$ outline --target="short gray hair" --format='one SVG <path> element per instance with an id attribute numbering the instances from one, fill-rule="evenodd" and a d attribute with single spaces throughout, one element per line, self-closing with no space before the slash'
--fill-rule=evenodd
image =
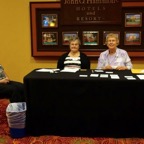
<path id="1" fill-rule="evenodd" d="M 119 44 L 119 39 L 117 34 L 113 33 L 109 33 L 106 37 L 105 45 L 106 44 L 107 44 L 109 38 L 112 37 L 116 39 L 117 43 L 118 46 Z"/>
<path id="2" fill-rule="evenodd" d="M 81 41 L 80 41 L 79 37 L 74 37 L 70 39 L 69 42 L 70 43 L 74 41 L 78 41 L 79 45 L 81 45 Z"/>

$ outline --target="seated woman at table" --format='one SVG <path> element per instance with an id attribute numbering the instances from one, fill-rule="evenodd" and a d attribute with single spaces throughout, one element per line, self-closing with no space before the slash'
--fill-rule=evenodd
<path id="1" fill-rule="evenodd" d="M 119 40 L 117 35 L 112 33 L 111 33 L 106 36 L 106 44 L 108 48 L 107 50 L 101 53 L 98 60 L 98 64 L 97 69 L 112 70 L 110 69 L 123 70 L 128 70 L 132 69 L 132 65 L 130 57 L 129 57 L 127 52 L 124 50 L 117 47 L 119 44 Z"/>
<path id="2" fill-rule="evenodd" d="M 80 45 L 81 43 L 78 37 L 74 38 L 70 40 L 69 48 L 70 46 L 70 51 L 63 54 L 59 59 L 57 64 L 57 68 L 61 69 L 70 68 L 86 69 L 90 69 L 90 61 L 88 57 L 87 58 L 86 54 L 82 53 L 79 49 L 80 49 Z"/>
<path id="3" fill-rule="evenodd" d="M 4 70 L 5 69 L 1 66 L 3 65 L 0 65 L 0 98 L 7 98 L 11 101 L 9 102 L 25 102 L 26 100 L 24 94 L 24 85 L 22 83 L 10 80 L 8 76 Z"/>

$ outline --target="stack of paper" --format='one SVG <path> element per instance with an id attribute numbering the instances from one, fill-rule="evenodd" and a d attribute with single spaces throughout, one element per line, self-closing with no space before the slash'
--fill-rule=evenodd
<path id="1" fill-rule="evenodd" d="M 63 72 L 69 72 L 74 73 L 80 70 L 78 69 L 80 68 L 66 68 L 60 71 Z"/>
<path id="2" fill-rule="evenodd" d="M 59 71 L 59 69 L 52 69 L 42 68 L 35 71 L 38 72 L 48 72 L 53 73 L 57 71 Z"/>

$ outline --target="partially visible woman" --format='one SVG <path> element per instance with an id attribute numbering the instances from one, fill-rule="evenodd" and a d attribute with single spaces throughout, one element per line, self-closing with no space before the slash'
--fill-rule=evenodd
<path id="1" fill-rule="evenodd" d="M 22 83 L 10 80 L 8 76 L 4 70 L 5 69 L 1 66 L 3 65 L 0 65 L 0 98 L 7 98 L 11 101 L 9 102 L 25 102 L 26 100 L 24 93 L 24 85 Z"/>
<path id="2" fill-rule="evenodd" d="M 111 33 L 107 35 L 106 40 L 106 44 L 108 48 L 109 49 L 101 53 L 99 58 L 98 60 L 98 64 L 97 69 L 101 69 L 108 70 L 112 69 L 121 70 L 128 70 L 132 69 L 132 65 L 130 57 L 129 57 L 127 52 L 124 50 L 117 47 L 119 44 L 119 40 L 116 34 Z"/>
<path id="3" fill-rule="evenodd" d="M 70 68 L 88 69 L 90 69 L 90 61 L 88 57 L 84 53 L 80 52 L 80 45 L 81 43 L 78 37 L 74 38 L 70 40 L 69 48 L 70 46 L 70 51 L 63 54 L 59 59 L 57 64 L 57 68 L 61 69 Z"/>

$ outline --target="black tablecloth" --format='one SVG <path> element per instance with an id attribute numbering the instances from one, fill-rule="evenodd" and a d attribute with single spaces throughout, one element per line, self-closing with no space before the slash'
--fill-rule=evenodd
<path id="1" fill-rule="evenodd" d="M 28 74 L 24 78 L 24 83 L 26 91 L 27 101 L 27 110 L 26 127 L 28 135 L 45 135 L 76 136 L 103 137 L 144 137 L 144 96 L 143 92 L 144 86 L 144 80 L 139 79 L 136 74 L 132 74 L 131 71 L 112 71 L 96 72 L 93 70 L 82 70 L 75 73 L 66 73 L 62 72 L 56 73 L 41 72 L 37 72 L 34 70 Z M 110 74 L 117 74 L 121 79 L 111 79 Z M 133 76 L 136 80 L 129 80 L 124 76 Z M 102 78 L 99 76 L 108 73 L 108 78 Z M 91 73 L 99 75 L 98 77 L 90 77 Z"/>

